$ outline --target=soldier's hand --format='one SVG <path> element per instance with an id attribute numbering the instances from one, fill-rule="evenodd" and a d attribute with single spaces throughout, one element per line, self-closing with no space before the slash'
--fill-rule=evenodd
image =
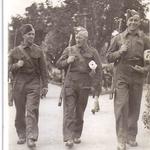
<path id="1" fill-rule="evenodd" d="M 130 64 L 130 67 L 136 71 L 144 74 L 145 72 L 146 74 L 146 69 L 143 67 L 137 65 L 135 66 L 131 66 Z"/>
<path id="2" fill-rule="evenodd" d="M 120 48 L 119 52 L 121 55 L 126 53 L 128 49 L 128 46 L 125 44 L 123 44 Z"/>
<path id="3" fill-rule="evenodd" d="M 75 56 L 69 56 L 67 60 L 68 65 L 69 64 L 75 61 Z"/>
<path id="4" fill-rule="evenodd" d="M 22 67 L 24 65 L 24 61 L 22 60 L 18 60 L 17 65 L 18 67 Z"/>
<path id="5" fill-rule="evenodd" d="M 45 96 L 46 97 L 48 90 L 48 88 L 43 88 L 40 95 L 40 96 L 42 100 Z"/>

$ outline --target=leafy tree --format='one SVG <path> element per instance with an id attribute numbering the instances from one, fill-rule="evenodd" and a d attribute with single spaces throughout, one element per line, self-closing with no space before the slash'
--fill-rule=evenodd
<path id="1" fill-rule="evenodd" d="M 64 48 L 68 45 L 69 37 L 73 30 L 73 26 L 78 25 L 86 26 L 89 33 L 89 43 L 96 48 L 101 56 L 105 56 L 105 50 L 109 43 L 111 36 L 112 31 L 119 28 L 120 31 L 123 31 L 125 28 L 125 13 L 126 9 L 134 9 L 141 12 L 142 17 L 145 18 L 145 5 L 141 5 L 141 0 L 99 0 L 65 0 L 61 7 L 53 7 L 51 1 L 47 0 L 43 3 L 34 3 L 30 6 L 26 8 L 26 12 L 24 16 L 19 15 L 12 17 L 12 21 L 9 25 L 9 48 L 13 48 L 14 44 L 18 45 L 22 39 L 21 38 L 19 30 L 22 24 L 27 23 L 31 23 L 34 27 L 36 32 L 35 43 L 39 44 L 44 49 L 49 63 L 55 65 L 55 63 L 61 54 Z M 72 19 L 74 14 L 78 15 L 77 19 L 79 23 L 75 24 Z"/>
<path id="2" fill-rule="evenodd" d="M 126 27 L 126 23 L 125 14 L 127 9 L 134 9 L 140 12 L 142 18 L 146 17 L 145 16 L 145 11 L 146 5 L 142 5 L 141 0 L 104 0 L 74 0 L 78 6 L 77 6 L 79 14 L 87 13 L 86 20 L 87 20 L 86 25 L 89 32 L 90 38 L 89 36 L 91 45 L 95 47 L 97 49 L 101 56 L 105 56 L 105 52 L 106 48 L 105 49 L 106 44 L 108 47 L 111 36 L 112 31 L 116 29 L 120 32 L 124 30 Z M 83 21 L 85 17 L 82 17 L 82 21 L 79 22 L 84 26 L 85 22 L 83 22 Z M 69 4 L 68 1 L 71 3 L 73 1 L 69 0 L 64 1 L 67 2 L 67 6 Z"/>

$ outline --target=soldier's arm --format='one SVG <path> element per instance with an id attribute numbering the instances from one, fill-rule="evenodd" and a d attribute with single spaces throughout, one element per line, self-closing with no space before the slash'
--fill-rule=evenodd
<path id="1" fill-rule="evenodd" d="M 101 91 L 102 81 L 102 65 L 100 57 L 97 51 L 98 50 L 93 49 L 94 60 L 96 63 L 97 64 L 96 73 L 93 79 L 92 86 L 92 88 L 93 86 L 96 91 L 95 92 L 95 96 L 99 96 Z"/>
<path id="2" fill-rule="evenodd" d="M 19 69 L 19 65 L 18 67 L 17 63 L 14 62 L 14 60 L 13 56 L 15 52 L 14 48 L 12 51 L 11 49 L 8 55 L 8 71 L 10 72 L 14 72 L 18 70 Z"/>
<path id="3" fill-rule="evenodd" d="M 69 48 L 66 48 L 63 52 L 61 56 L 56 63 L 56 66 L 60 69 L 66 69 L 66 67 L 68 67 L 67 59 L 68 59 L 69 52 Z"/>
<path id="4" fill-rule="evenodd" d="M 39 76 L 41 76 L 42 84 L 43 87 L 41 88 L 47 88 L 48 86 L 48 74 L 46 62 L 42 49 L 41 51 L 41 55 L 39 63 L 40 67 L 40 71 L 41 75 Z"/>
<path id="5" fill-rule="evenodd" d="M 117 36 L 115 36 L 115 37 L 111 39 L 111 42 L 109 48 L 108 48 L 106 56 L 109 63 L 110 63 L 117 61 L 121 56 L 121 52 L 120 54 L 119 47 L 117 41 L 119 37 Z"/>

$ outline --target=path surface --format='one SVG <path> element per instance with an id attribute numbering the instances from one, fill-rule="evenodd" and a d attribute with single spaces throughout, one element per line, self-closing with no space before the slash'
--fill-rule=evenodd
<path id="1" fill-rule="evenodd" d="M 108 95 L 104 95 L 99 98 L 101 108 L 100 112 L 99 112 L 94 115 L 91 112 L 92 103 L 92 99 L 90 96 L 89 100 L 88 105 L 86 109 L 85 116 L 84 127 L 82 137 L 82 143 L 73 147 L 72 150 L 116 150 L 116 143 L 115 126 L 113 108 L 113 100 L 109 100 L 109 96 Z M 62 107 L 58 107 L 57 104 L 60 91 L 60 87 L 50 84 L 49 87 L 49 91 L 46 99 L 42 100 L 41 99 L 40 108 L 39 131 L 39 138 L 35 150 L 67 150 L 62 140 Z M 10 110 L 9 124 L 9 150 L 28 150 L 28 148 L 26 144 L 22 145 L 18 145 L 16 144 L 17 138 L 16 132 L 14 126 L 15 113 L 15 109 L 16 108 L 12 107 L 8 109 Z M 139 150 L 150 150 L 150 132 L 144 128 L 140 116 L 139 125 L 139 133 L 137 139 L 139 145 L 137 148 L 133 148 L 127 147 L 128 149 Z M 142 109 L 141 113 L 142 115 L 143 107 L 144 106 L 142 103 Z M 144 95 L 143 93 L 143 103 L 144 101 Z"/>

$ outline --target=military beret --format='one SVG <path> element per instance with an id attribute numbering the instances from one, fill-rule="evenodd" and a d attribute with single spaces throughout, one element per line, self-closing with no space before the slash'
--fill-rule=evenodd
<path id="1" fill-rule="evenodd" d="M 23 35 L 29 32 L 34 30 L 33 26 L 30 24 L 24 24 L 20 29 L 20 30 L 22 34 Z"/>
<path id="2" fill-rule="evenodd" d="M 80 26 L 76 27 L 74 27 L 74 30 L 75 34 L 79 33 L 81 31 L 87 31 L 84 27 Z"/>
<path id="3" fill-rule="evenodd" d="M 132 9 L 131 11 L 131 9 L 127 9 L 126 14 L 126 20 L 127 20 L 131 17 L 135 16 L 136 15 L 140 17 L 140 14 L 136 11 Z"/>
<path id="4" fill-rule="evenodd" d="M 81 36 L 85 38 L 88 38 L 88 32 L 84 27 L 80 26 L 74 28 L 75 33 L 77 36 Z"/>
<path id="5" fill-rule="evenodd" d="M 86 31 L 81 31 L 76 35 L 84 38 L 88 38 L 88 32 Z"/>

